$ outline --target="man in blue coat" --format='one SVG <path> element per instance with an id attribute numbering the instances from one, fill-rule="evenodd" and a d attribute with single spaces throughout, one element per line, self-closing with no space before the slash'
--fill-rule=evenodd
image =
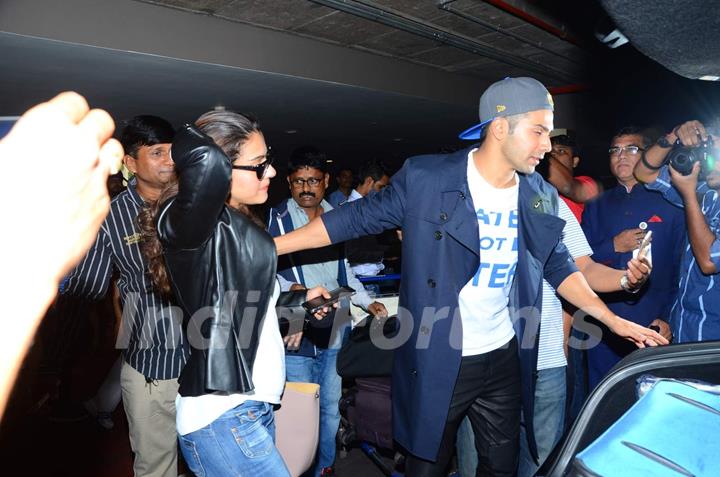
<path id="1" fill-rule="evenodd" d="M 409 159 L 384 190 L 373 196 L 332 211 L 295 232 L 276 238 L 279 254 L 316 247 L 396 227 L 403 228 L 403 253 L 398 332 L 392 384 L 394 438 L 407 449 L 406 474 L 413 476 L 442 476 L 451 456 L 458 423 L 468 414 L 475 433 L 483 474 L 505 476 L 516 474 L 521 404 L 531 416 L 543 275 L 564 298 L 605 322 L 610 329 L 641 346 L 667 343 L 658 333 L 622 319 L 610 312 L 590 289 L 559 240 L 565 222 L 557 217 L 557 192 L 533 171 L 550 147 L 549 134 L 553 127 L 553 98 L 542 84 L 532 78 L 507 78 L 490 86 L 480 98 L 480 124 L 466 131 L 463 137 L 483 140 L 479 146 L 451 154 L 419 156 Z M 527 432 L 534 451 L 532 424 Z"/>
<path id="2" fill-rule="evenodd" d="M 668 323 L 671 308 L 678 291 L 678 277 L 682 247 L 685 242 L 686 228 L 683 212 L 679 207 L 664 200 L 660 193 L 643 187 L 633 175 L 633 170 L 651 141 L 637 128 L 627 127 L 620 130 L 614 135 L 609 148 L 610 169 L 617 182 L 615 187 L 607 190 L 597 199 L 586 204 L 581 225 L 593 252 L 593 260 L 613 268 L 621 267 L 636 254 L 642 238 L 648 230 L 652 231 L 652 241 L 648 255 L 653 267 L 653 274 L 644 288 L 629 296 L 621 292 L 603 294 L 602 298 L 613 312 L 644 326 L 657 326 L 663 336 L 670 339 L 671 335 Z M 600 342 L 587 350 L 589 390 L 593 389 L 622 358 L 633 351 L 634 347 L 618 337 L 605 333 Z"/>

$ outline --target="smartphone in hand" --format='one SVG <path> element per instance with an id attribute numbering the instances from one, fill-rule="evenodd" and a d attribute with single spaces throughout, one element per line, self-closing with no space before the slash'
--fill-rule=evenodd
<path id="1" fill-rule="evenodd" d="M 652 230 L 648 230 L 645 234 L 638 249 L 637 259 L 643 259 L 647 254 L 649 249 L 652 238 Z"/>
<path id="2" fill-rule="evenodd" d="M 345 297 L 350 296 L 356 293 L 354 289 L 346 286 L 343 286 L 330 291 L 331 298 L 327 299 L 322 296 L 317 297 L 303 303 L 302 306 L 309 314 L 314 314 L 321 310 L 322 308 L 330 306 Z"/>

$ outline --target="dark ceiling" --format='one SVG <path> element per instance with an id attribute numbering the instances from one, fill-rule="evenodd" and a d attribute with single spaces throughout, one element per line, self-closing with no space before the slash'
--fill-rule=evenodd
<path id="1" fill-rule="evenodd" d="M 188 0 L 140 0 L 149 3 L 178 8 L 229 20 L 273 29 L 416 63 L 451 72 L 470 75 L 482 80 L 493 81 L 499 76 L 515 76 L 532 74 L 547 85 L 557 86 L 582 80 L 587 56 L 565 25 L 532 2 L 487 2 L 475 0 Z M 528 15 L 523 19 L 511 11 Z M 530 17 L 545 29 L 529 22 Z"/>
<path id="2" fill-rule="evenodd" d="M 477 99 L 488 84 L 509 75 L 530 75 L 544 81 L 556 95 L 556 127 L 575 127 L 585 150 L 580 172 L 605 173 L 607 139 L 615 128 L 626 124 L 653 125 L 667 129 L 683 119 L 715 117 L 720 100 L 717 84 L 685 80 L 640 55 L 630 44 L 612 51 L 593 39 L 593 29 L 604 12 L 597 1 L 547 0 L 75 0 L 1 0 L 0 5 L 0 115 L 14 115 L 64 89 L 75 89 L 86 95 L 94 106 L 106 108 L 118 122 L 137 114 L 152 113 L 166 117 L 176 124 L 190 121 L 216 105 L 257 114 L 281 164 L 295 146 L 316 144 L 339 164 L 356 166 L 368 158 L 379 157 L 397 168 L 410 155 L 460 147 L 457 133 L 477 120 Z M 665 22 L 662 36 L 682 35 L 683 26 Z M 587 87 L 591 88 L 584 94 L 557 95 Z M 633 32 L 634 40 L 643 45 L 643 39 Z"/>

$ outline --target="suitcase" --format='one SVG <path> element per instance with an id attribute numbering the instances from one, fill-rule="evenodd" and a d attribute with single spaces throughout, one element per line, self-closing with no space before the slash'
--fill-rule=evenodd
<path id="1" fill-rule="evenodd" d="M 699 390 L 692 386 L 678 381 L 661 380 L 596 440 L 576 456 L 573 465 L 576 475 L 589 476 L 651 476 L 655 477 L 700 476 L 717 476 L 720 469 L 720 396 Z"/>
<path id="2" fill-rule="evenodd" d="M 356 438 L 385 449 L 393 449 L 391 409 L 391 389 L 389 377 L 378 377 L 374 378 L 357 378 L 352 401 L 346 408 L 347 418 L 354 430 Z"/>

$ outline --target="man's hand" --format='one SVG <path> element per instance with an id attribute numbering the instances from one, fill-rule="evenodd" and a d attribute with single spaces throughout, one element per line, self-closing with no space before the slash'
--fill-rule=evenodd
<path id="1" fill-rule="evenodd" d="M 6 206 L 3 222 L 22 232 L 22 244 L 33 257 L 34 263 L 41 264 L 58 282 L 80 260 L 94 240 L 101 224 L 109 210 L 109 198 L 106 186 L 108 174 L 117 172 L 123 155 L 123 149 L 119 142 L 111 138 L 115 124 L 107 112 L 96 109 L 90 110 L 84 98 L 76 93 L 66 92 L 27 111 L 0 144 L 4 175 L 15 179 L 4 186 L 2 196 L 7 199 L 6 204 L 22 204 L 14 207 Z M 39 217 L 39 212 L 47 210 L 48 200 L 53 204 L 53 212 Z M 26 260 L 28 255 L 15 248 L 14 253 Z"/>
<path id="2" fill-rule="evenodd" d="M 382 303 L 376 301 L 367 306 L 367 312 L 371 314 L 377 318 L 383 318 L 388 316 L 388 312 L 386 308 Z"/>
<path id="3" fill-rule="evenodd" d="M 696 197 L 696 190 L 698 182 L 698 177 L 700 170 L 700 163 L 696 162 L 693 166 L 693 168 L 690 174 L 686 176 L 682 175 L 671 166 L 669 167 L 672 183 L 675 188 L 682 197 L 684 202 L 691 198 Z"/>
<path id="4" fill-rule="evenodd" d="M 315 287 L 308 290 L 306 294 L 306 301 L 309 301 L 314 298 L 322 296 L 326 299 L 330 299 L 331 295 L 327 289 L 323 287 Z M 316 313 L 314 315 L 315 318 L 319 320 L 323 319 L 330 311 L 333 308 L 339 307 L 337 302 L 329 306 L 324 307 Z"/>
<path id="5" fill-rule="evenodd" d="M 0 417 L 17 372 L 34 333 L 48 306 L 55 296 L 60 280 L 84 255 L 95 239 L 101 224 L 108 213 L 110 202 L 106 185 L 108 175 L 118 171 L 124 151 L 119 142 L 111 138 L 115 125 L 109 114 L 101 110 L 90 110 L 84 98 L 76 93 L 62 93 L 51 100 L 34 107 L 24 114 L 6 137 L 0 143 L 0 159 L 5 177 L 10 178 L 0 189 L 0 201 L 4 204 L 0 218 L 15 233 L 6 233 L 0 241 L 0 257 L 5 277 L 0 280 L 0 288 L 3 292 L 3 311 L 14 320 L 6 320 L 0 343 Z"/>
<path id="6" fill-rule="evenodd" d="M 632 258 L 627 264 L 626 274 L 629 286 L 631 290 L 635 290 L 641 288 L 648 279 L 652 269 L 652 267 L 646 256 L 641 258 Z"/>
<path id="7" fill-rule="evenodd" d="M 695 147 L 700 145 L 702 141 L 707 140 L 708 135 L 703 124 L 695 119 L 684 123 L 674 129 L 673 133 L 677 139 L 679 139 L 682 144 L 687 147 Z"/>
<path id="8" fill-rule="evenodd" d="M 619 317 L 620 316 L 613 316 L 615 317 L 607 322 L 608 326 L 612 332 L 634 343 L 640 348 L 644 348 L 648 346 L 668 345 L 669 341 L 658 333 L 650 329 Z"/>
<path id="9" fill-rule="evenodd" d="M 283 340 L 287 349 L 292 351 L 298 349 L 300 345 L 303 334 L 301 330 L 300 332 L 285 336 Z"/>
<path id="10" fill-rule="evenodd" d="M 645 233 L 645 231 L 639 228 L 633 229 L 626 229 L 615 236 L 613 240 L 614 248 L 615 252 L 622 253 L 630 252 L 638 247 Z"/>
<path id="11" fill-rule="evenodd" d="M 660 319 L 656 319 L 648 326 L 658 326 L 660 335 L 669 341 L 672 341 L 672 333 L 669 324 L 665 321 Z"/>

